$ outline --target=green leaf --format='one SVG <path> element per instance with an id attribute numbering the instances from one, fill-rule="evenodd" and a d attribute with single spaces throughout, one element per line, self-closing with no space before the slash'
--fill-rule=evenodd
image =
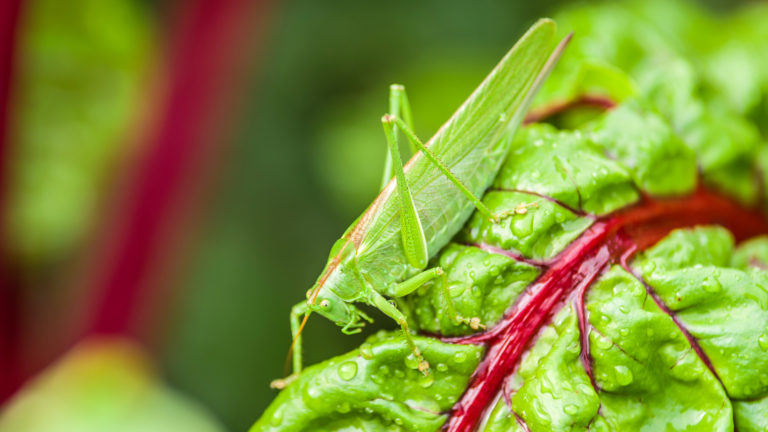
<path id="1" fill-rule="evenodd" d="M 443 250 L 435 264 L 440 266 L 445 270 L 449 293 L 454 306 L 460 315 L 466 317 L 478 317 L 484 325 L 491 326 L 496 323 L 525 288 L 536 279 L 540 272 L 537 268 L 502 255 L 485 251 L 477 247 L 461 245 L 452 243 Z M 412 311 L 412 318 L 423 331 L 452 336 L 469 334 L 475 332 L 467 324 L 457 324 L 446 310 L 442 287 L 443 279 L 435 279 L 407 298 L 408 310 Z"/>
<path id="2" fill-rule="evenodd" d="M 382 333 L 371 338 L 357 350 L 305 369 L 297 380 L 280 393 L 250 431 L 334 431 L 357 427 L 367 431 L 437 431 L 445 420 L 445 414 L 463 392 L 483 353 L 482 347 L 471 345 L 452 345 L 429 338 L 419 337 L 415 339 L 425 358 L 432 366 L 431 373 L 426 376 L 418 371 L 418 362 L 399 333 Z"/>
<path id="3" fill-rule="evenodd" d="M 520 132 L 517 136 L 517 141 L 494 183 L 493 188 L 531 192 L 550 197 L 572 208 L 595 214 L 606 214 L 635 202 L 639 197 L 633 185 L 629 170 L 606 157 L 598 146 L 593 143 L 587 135 L 578 131 L 559 131 L 548 125 L 533 125 Z"/>

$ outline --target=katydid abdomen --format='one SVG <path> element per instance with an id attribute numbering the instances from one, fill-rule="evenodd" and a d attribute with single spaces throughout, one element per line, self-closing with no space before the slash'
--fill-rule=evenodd
<path id="1" fill-rule="evenodd" d="M 443 274 L 439 267 L 424 272 L 428 261 L 458 232 L 476 207 L 490 219 L 498 220 L 498 216 L 490 214 L 478 198 L 491 184 L 509 151 L 513 136 L 538 88 L 554 65 L 568 39 L 562 41 L 553 51 L 555 24 L 550 20 L 540 20 L 515 45 L 455 113 L 425 145 L 411 132 L 410 111 L 402 86 L 391 86 L 390 113 L 382 118 L 392 161 L 387 165 L 395 174 L 368 209 L 351 225 L 332 249 L 328 262 L 317 282 L 307 294 L 307 301 L 295 305 L 291 315 L 295 354 L 294 373 L 301 369 L 300 334 L 310 313 L 314 311 L 338 324 L 347 333 L 358 331 L 368 317 L 351 304 L 357 301 L 371 305 L 397 321 L 416 357 L 421 356 L 411 338 L 405 317 L 388 298 L 406 295 L 425 282 Z M 417 151 L 404 167 L 400 161 L 397 138 L 401 131 Z M 475 327 L 481 325 L 475 319 L 460 317 L 455 318 Z M 447 308 L 452 309 L 450 299 L 446 298 Z M 425 361 L 421 369 L 429 368 Z"/>

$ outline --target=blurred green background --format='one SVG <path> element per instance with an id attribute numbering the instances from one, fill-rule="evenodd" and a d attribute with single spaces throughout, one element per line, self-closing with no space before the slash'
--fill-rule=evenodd
<path id="1" fill-rule="evenodd" d="M 185 236 L 183 259 L 167 283 L 173 285 L 173 298 L 160 313 L 164 318 L 149 345 L 163 377 L 174 388 L 208 409 L 229 431 L 247 430 L 275 395 L 268 382 L 285 374 L 284 361 L 290 342 L 288 312 L 306 293 L 325 263 L 331 245 L 376 196 L 386 149 L 379 118 L 387 108 L 388 84 L 405 84 L 411 102 L 418 135 L 426 139 L 442 124 L 530 24 L 560 7 L 561 1 L 520 2 L 483 0 L 475 2 L 434 0 L 376 2 L 295 0 L 269 3 L 254 22 L 243 56 L 254 59 L 242 73 L 235 104 L 227 108 L 229 128 L 212 137 L 223 156 L 214 162 L 216 175 L 199 192 L 204 202 Z M 102 223 L 99 202 L 108 202 L 126 162 L 142 149 L 129 146 L 132 126 L 151 120 L 165 61 L 169 22 L 185 3 L 119 0 L 77 0 L 64 7 L 54 0 L 27 1 L 28 16 L 20 22 L 22 72 L 18 84 L 15 116 L 17 149 L 12 156 L 4 245 L 23 271 L 22 284 L 36 290 L 30 297 L 67 296 L 44 287 L 63 273 L 91 243 L 94 227 Z M 332 323 L 313 316 L 305 333 L 305 363 L 310 364 L 351 349 L 377 328 L 394 326 L 386 318 L 372 312 L 377 321 L 361 335 L 343 336 Z M 727 8 L 727 1 L 708 2 L 716 10 Z"/>

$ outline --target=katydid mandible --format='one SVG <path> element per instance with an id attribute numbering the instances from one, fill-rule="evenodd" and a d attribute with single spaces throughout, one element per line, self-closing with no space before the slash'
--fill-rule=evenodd
<path id="1" fill-rule="evenodd" d="M 316 283 L 307 293 L 307 300 L 293 306 L 290 316 L 292 333 L 293 371 L 295 377 L 302 369 L 301 333 L 311 312 L 316 312 L 339 325 L 345 334 L 358 333 L 370 318 L 353 304 L 360 303 L 371 305 L 396 321 L 401 328 L 406 342 L 419 362 L 419 370 L 428 374 L 429 365 L 413 341 L 405 316 L 390 299 L 409 294 L 428 281 L 445 275 L 440 267 L 425 270 L 429 260 L 456 234 L 475 208 L 491 220 L 497 221 L 506 215 L 493 215 L 478 198 L 492 182 L 509 151 L 514 133 L 538 89 L 556 62 L 568 41 L 568 36 L 552 51 L 555 28 L 553 20 L 544 19 L 537 22 L 515 45 L 455 113 L 425 145 L 412 131 L 411 113 L 403 86 L 393 85 L 390 89 L 390 111 L 381 118 L 388 146 L 383 189 L 377 198 L 333 246 L 326 266 Z M 443 294 L 447 310 L 459 321 L 476 329 L 482 326 L 478 318 L 458 316 L 443 282 Z M 404 167 L 400 158 L 398 132 L 406 136 L 415 154 Z M 272 386 L 280 388 L 290 380 L 276 380 Z"/>

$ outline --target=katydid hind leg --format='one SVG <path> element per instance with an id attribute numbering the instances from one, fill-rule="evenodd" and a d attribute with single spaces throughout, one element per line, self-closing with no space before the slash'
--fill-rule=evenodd
<path id="1" fill-rule="evenodd" d="M 410 105 L 403 86 L 399 84 L 393 84 L 390 86 L 389 99 L 389 114 L 398 117 L 402 117 L 408 126 L 413 130 L 413 123 Z M 386 186 L 392 178 L 394 169 L 392 157 L 389 149 L 387 149 L 385 160 L 384 170 L 381 182 L 380 190 Z M 411 144 L 411 156 L 419 150 Z M 397 134 L 396 127 L 394 133 Z"/>
<path id="2" fill-rule="evenodd" d="M 392 120 L 402 131 L 412 145 L 424 154 L 427 159 L 439 170 L 445 175 L 448 180 L 456 186 L 474 205 L 481 214 L 489 220 L 496 223 L 502 219 L 497 215 L 493 214 L 487 206 L 457 177 L 450 170 L 437 156 L 433 154 L 425 144 L 417 137 L 413 131 L 403 120 L 395 116 Z"/>
<path id="3" fill-rule="evenodd" d="M 446 313 L 452 320 L 458 324 L 464 324 L 475 330 L 487 328 L 481 322 L 480 317 L 470 317 L 472 318 L 463 317 L 456 309 L 449 291 L 447 276 L 444 270 L 440 267 L 434 267 L 418 274 L 396 285 L 394 294 L 397 298 L 410 294 L 429 281 L 440 277 L 439 287 L 445 303 Z"/>
<path id="4" fill-rule="evenodd" d="M 369 300 L 370 304 L 397 322 L 400 327 L 408 345 L 418 362 L 418 370 L 427 375 L 429 372 L 429 363 L 423 356 L 420 350 L 416 344 L 410 331 L 405 315 L 391 302 L 383 296 L 372 289 Z"/>
<path id="5" fill-rule="evenodd" d="M 426 268 L 429 259 L 425 234 L 408 184 L 405 175 L 400 155 L 396 128 L 393 116 L 387 114 L 382 119 L 382 123 L 385 133 L 390 154 L 392 158 L 395 173 L 397 190 L 400 207 L 400 216 L 401 234 L 405 256 L 411 266 L 420 269 Z"/>
<path id="6" fill-rule="evenodd" d="M 441 271 L 441 280 L 440 287 L 442 295 L 446 305 L 446 312 L 453 321 L 459 324 L 464 324 L 475 330 L 481 329 L 485 331 L 486 327 L 481 321 L 480 317 L 463 317 L 457 310 L 454 303 L 449 289 L 448 278 L 444 271 Z"/>

